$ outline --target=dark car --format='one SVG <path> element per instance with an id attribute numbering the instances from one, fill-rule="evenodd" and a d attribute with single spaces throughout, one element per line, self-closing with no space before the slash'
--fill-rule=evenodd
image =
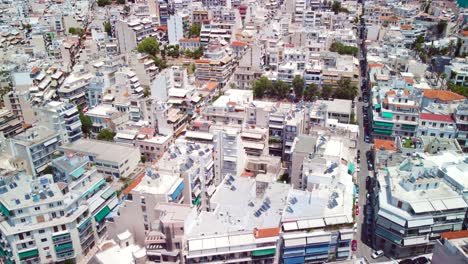
<path id="1" fill-rule="evenodd" d="M 366 179 L 366 189 L 370 189 L 368 188 L 371 187 L 371 180 L 372 180 L 370 176 L 367 176 Z"/>
<path id="2" fill-rule="evenodd" d="M 368 164 L 368 169 L 369 171 L 373 170 L 373 163 L 369 160 L 368 159 L 367 166 Z"/>
<path id="3" fill-rule="evenodd" d="M 411 264 L 414 262 L 410 259 L 405 259 L 401 261 L 400 260 L 399 264 Z"/>
<path id="4" fill-rule="evenodd" d="M 420 257 L 413 259 L 412 263 L 415 264 L 424 264 L 429 263 L 429 260 L 425 257 Z"/>

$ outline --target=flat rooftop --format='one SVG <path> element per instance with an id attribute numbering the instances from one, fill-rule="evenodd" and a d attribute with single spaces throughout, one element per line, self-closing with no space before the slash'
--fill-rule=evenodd
<path id="1" fill-rule="evenodd" d="M 268 183 L 268 185 L 262 194 L 257 196 L 256 187 L 256 180 L 252 178 L 236 177 L 227 175 L 211 199 L 211 205 L 217 208 L 212 212 L 202 212 L 194 224 L 192 229 L 189 234 L 190 237 L 234 234 L 240 232 L 251 232 L 256 228 L 273 228 L 279 226 L 281 218 L 281 213 L 287 202 L 287 198 L 291 187 L 287 184 L 274 182 Z"/>
<path id="2" fill-rule="evenodd" d="M 52 137 L 54 137 L 58 135 L 56 131 L 50 129 L 44 126 L 37 126 L 29 129 L 22 133 L 17 135 L 13 138 L 15 142 L 26 146 L 30 146 L 38 144 L 50 139 Z"/>
<path id="3" fill-rule="evenodd" d="M 135 154 L 134 152 L 136 148 L 126 145 L 103 141 L 86 139 L 80 139 L 80 140 L 61 146 L 60 149 L 65 152 L 68 151 L 79 152 L 88 154 L 95 155 L 97 159 L 102 160 L 108 161 L 116 163 L 120 163 L 130 156 Z"/>
<path id="4" fill-rule="evenodd" d="M 156 177 L 152 177 L 145 175 L 141 181 L 133 190 L 141 193 L 156 194 L 154 195 L 161 194 L 170 194 L 172 189 L 174 190 L 182 183 L 183 179 L 177 176 L 166 174 L 159 172 L 155 172 Z"/>

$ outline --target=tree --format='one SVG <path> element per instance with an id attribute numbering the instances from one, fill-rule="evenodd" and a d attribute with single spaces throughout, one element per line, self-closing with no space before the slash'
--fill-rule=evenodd
<path id="1" fill-rule="evenodd" d="M 103 7 L 107 5 L 110 5 L 111 4 L 111 0 L 97 0 L 97 2 L 98 6 Z"/>
<path id="2" fill-rule="evenodd" d="M 150 95 L 150 90 L 148 86 L 144 86 L 143 96 L 146 98 L 147 97 Z"/>
<path id="3" fill-rule="evenodd" d="M 154 56 L 159 53 L 159 44 L 156 39 L 152 37 L 147 37 L 149 38 L 145 38 L 137 47 L 137 51 L 141 53 L 145 53 L 149 55 L 153 55 Z"/>
<path id="4" fill-rule="evenodd" d="M 259 98 L 263 97 L 267 91 L 271 91 L 273 87 L 273 83 L 266 77 L 264 76 L 254 82 L 253 87 L 253 91 L 254 97 Z"/>
<path id="5" fill-rule="evenodd" d="M 123 4 L 122 5 L 126 3 L 126 0 L 117 0 L 118 5 L 119 4 Z"/>
<path id="6" fill-rule="evenodd" d="M 306 100 L 312 100 L 316 98 L 319 94 L 319 89 L 317 85 L 312 83 L 312 84 L 309 85 L 305 91 L 304 96 Z"/>
<path id="7" fill-rule="evenodd" d="M 70 27 L 68 32 L 73 35 L 77 35 L 82 36 L 84 34 L 84 30 L 81 28 Z"/>
<path id="8" fill-rule="evenodd" d="M 297 75 L 293 78 L 292 85 L 294 92 L 294 93 L 297 99 L 303 95 L 304 87 L 304 80 L 301 76 Z"/>
<path id="9" fill-rule="evenodd" d="M 277 96 L 279 98 L 285 98 L 289 95 L 290 89 L 288 85 L 284 82 L 280 80 L 279 80 L 275 82 L 273 86 L 273 89 L 270 94 L 273 96 Z"/>
<path id="10" fill-rule="evenodd" d="M 232 82 L 229 84 L 230 89 L 236 89 L 237 87 L 236 83 Z"/>
<path id="11" fill-rule="evenodd" d="M 440 35 L 442 35 L 445 31 L 447 27 L 447 21 L 443 20 L 440 20 L 437 25 L 437 33 Z"/>
<path id="12" fill-rule="evenodd" d="M 105 32 L 107 32 L 108 36 L 111 36 L 112 34 L 112 29 L 110 21 L 109 20 L 105 23 L 104 28 Z"/>
<path id="13" fill-rule="evenodd" d="M 178 58 L 180 54 L 179 49 L 179 45 L 169 45 L 163 50 L 165 50 L 167 55 L 174 58 Z"/>
<path id="14" fill-rule="evenodd" d="M 331 10 L 336 14 L 338 14 L 340 12 L 341 8 L 341 3 L 337 1 L 334 1 L 331 7 Z"/>
<path id="15" fill-rule="evenodd" d="M 333 42 L 330 48 L 330 51 L 335 52 L 337 52 L 342 55 L 351 55 L 356 56 L 358 52 L 358 48 L 356 47 L 348 46 L 343 44 L 339 42 Z"/>
<path id="16" fill-rule="evenodd" d="M 141 155 L 141 162 L 144 163 L 147 161 L 147 157 L 145 155 Z"/>
<path id="17" fill-rule="evenodd" d="M 336 89 L 334 94 L 333 97 L 339 99 L 353 100 L 356 97 L 357 93 L 357 87 L 353 86 L 351 86 L 351 80 L 348 78 L 342 78 L 338 81 L 337 86 L 339 87 Z"/>
<path id="18" fill-rule="evenodd" d="M 113 139 L 116 134 L 116 133 L 108 129 L 102 129 L 97 136 L 97 139 L 100 140 L 109 141 L 113 141 Z"/>
<path id="19" fill-rule="evenodd" d="M 53 166 L 49 165 L 41 172 L 41 175 L 52 174 L 54 173 L 54 169 Z"/>
<path id="20" fill-rule="evenodd" d="M 201 24 L 197 23 L 193 23 L 189 29 L 189 37 L 191 38 L 198 37 L 200 36 L 201 28 Z"/>
<path id="21" fill-rule="evenodd" d="M 331 85 L 324 85 L 322 88 L 322 98 L 326 99 L 330 98 L 333 92 L 333 89 Z"/>
<path id="22" fill-rule="evenodd" d="M 91 126 L 92 128 L 93 123 L 90 117 L 85 115 L 84 114 L 84 113 L 80 111 L 79 117 L 81 122 L 81 127 L 82 131 L 85 135 L 89 135 L 91 131 Z"/>

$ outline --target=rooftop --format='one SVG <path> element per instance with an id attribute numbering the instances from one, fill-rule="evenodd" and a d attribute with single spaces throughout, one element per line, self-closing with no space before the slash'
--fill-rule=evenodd
<path id="1" fill-rule="evenodd" d="M 444 90 L 424 90 L 423 93 L 424 93 L 424 97 L 432 99 L 438 99 L 443 101 L 447 101 L 462 100 L 466 99 L 465 97 L 456 93 L 450 91 Z"/>
<path id="2" fill-rule="evenodd" d="M 134 154 L 135 148 L 131 146 L 108 142 L 96 140 L 84 139 L 80 139 L 80 140 L 61 146 L 60 149 L 65 152 L 68 151 L 76 152 L 80 152 L 89 155 L 95 155 L 97 160 L 104 160 L 119 163 L 123 162 L 127 158 Z"/>
<path id="3" fill-rule="evenodd" d="M 236 177 L 228 175 L 219 186 L 211 200 L 211 204 L 217 208 L 212 212 L 202 212 L 190 232 L 190 236 L 204 236 L 234 234 L 240 232 L 251 232 L 256 228 L 273 228 L 278 227 L 281 219 L 281 212 L 287 204 L 287 197 L 290 190 L 290 186 L 286 184 L 274 182 L 268 183 L 257 183 L 255 179 L 248 177 Z M 257 195 L 257 188 L 259 188 L 259 192 Z"/>

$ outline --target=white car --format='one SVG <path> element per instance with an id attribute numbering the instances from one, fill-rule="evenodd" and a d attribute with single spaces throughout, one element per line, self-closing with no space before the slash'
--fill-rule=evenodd
<path id="1" fill-rule="evenodd" d="M 357 172 L 360 172 L 360 166 L 357 166 L 356 169 Z"/>
<path id="2" fill-rule="evenodd" d="M 381 250 L 377 250 L 379 251 L 374 251 L 372 254 L 372 258 L 375 259 L 380 257 L 384 255 L 384 252 Z"/>

